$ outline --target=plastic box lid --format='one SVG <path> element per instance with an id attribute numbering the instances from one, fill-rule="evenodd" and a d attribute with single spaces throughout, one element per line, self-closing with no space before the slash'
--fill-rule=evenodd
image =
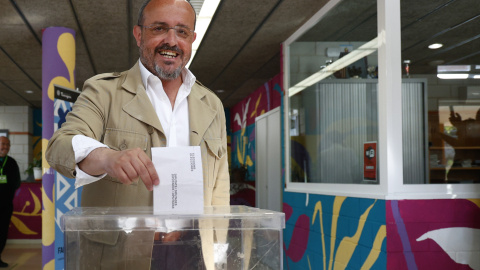
<path id="1" fill-rule="evenodd" d="M 148 231 L 155 230 L 159 231 L 168 230 L 168 224 L 174 224 L 180 222 L 189 226 L 182 226 L 182 230 L 196 230 L 200 229 L 198 224 L 202 222 L 202 229 L 229 230 L 261 229 L 278 230 L 285 228 L 285 214 L 280 212 L 266 210 L 245 206 L 214 206 L 210 207 L 205 207 L 203 213 L 176 213 L 168 212 L 157 214 L 153 214 L 153 207 L 110 207 L 106 208 L 98 207 L 77 207 L 64 214 L 61 219 L 61 228 L 64 232 L 85 231 L 106 231 L 141 230 Z M 228 220 L 230 222 L 214 222 Z"/>

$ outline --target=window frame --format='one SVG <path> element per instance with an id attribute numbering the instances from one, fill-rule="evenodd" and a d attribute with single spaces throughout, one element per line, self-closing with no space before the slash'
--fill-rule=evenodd
<path id="1" fill-rule="evenodd" d="M 284 126 L 284 141 L 285 187 L 284 191 L 302 193 L 380 199 L 415 199 L 480 198 L 480 184 L 404 184 L 403 173 L 403 157 L 402 126 L 394 123 L 402 123 L 402 97 L 401 86 L 402 80 L 401 63 L 401 21 L 400 0 L 377 0 L 378 59 L 379 70 L 378 87 L 378 156 L 381 161 L 378 166 L 379 184 L 372 185 L 368 184 L 299 183 L 291 182 L 290 167 L 290 121 L 288 116 L 289 112 L 289 60 L 290 55 L 289 46 L 303 34 L 316 24 L 332 9 L 342 0 L 331 0 L 314 15 L 282 44 L 283 64 L 283 78 L 285 91 L 283 116 Z"/>

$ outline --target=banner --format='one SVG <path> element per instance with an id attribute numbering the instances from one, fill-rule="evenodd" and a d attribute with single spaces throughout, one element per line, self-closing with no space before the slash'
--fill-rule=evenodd
<path id="1" fill-rule="evenodd" d="M 75 30 L 63 27 L 48 27 L 43 30 L 42 37 L 42 142 L 41 140 L 43 158 L 42 159 L 43 174 L 42 181 L 42 270 L 63 269 L 63 261 L 60 265 L 55 263 L 55 241 L 61 241 L 63 244 L 63 237 L 62 240 L 55 240 L 55 231 L 56 227 L 55 222 L 55 202 L 56 198 L 55 193 L 55 171 L 51 169 L 45 159 L 45 154 L 47 145 L 54 132 L 54 85 L 58 85 L 74 89 L 75 87 Z"/>
<path id="2" fill-rule="evenodd" d="M 61 229 L 61 216 L 73 208 L 80 206 L 81 188 L 75 189 L 74 182 L 75 184 L 75 179 L 65 177 L 55 171 L 55 254 L 55 270 L 64 270 L 64 235 Z M 60 128 L 65 121 L 66 116 L 71 110 L 73 104 L 79 96 L 79 92 L 58 85 L 54 85 L 54 129 L 55 131 Z"/>

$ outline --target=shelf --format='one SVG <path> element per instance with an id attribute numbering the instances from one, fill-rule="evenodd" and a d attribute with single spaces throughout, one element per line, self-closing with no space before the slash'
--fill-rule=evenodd
<path id="1" fill-rule="evenodd" d="M 480 170 L 480 166 L 476 166 L 478 167 L 455 167 L 448 169 L 451 170 Z M 443 171 L 447 169 L 443 167 L 436 167 L 434 168 L 430 168 L 430 170 L 435 171 Z"/>
<path id="2" fill-rule="evenodd" d="M 457 150 L 480 150 L 480 146 L 466 146 L 462 147 L 451 147 Z M 445 148 L 446 147 L 437 146 L 439 147 L 434 146 L 433 147 L 429 147 L 430 150 L 444 150 Z"/>

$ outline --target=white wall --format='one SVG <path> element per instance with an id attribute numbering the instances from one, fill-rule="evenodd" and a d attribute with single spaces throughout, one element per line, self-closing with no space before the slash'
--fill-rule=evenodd
<path id="1" fill-rule="evenodd" d="M 31 156 L 33 151 L 32 146 L 32 133 L 33 129 L 32 118 L 32 109 L 27 106 L 0 106 L 0 129 L 9 129 L 9 137 L 11 144 L 9 155 L 15 159 L 19 165 L 21 177 L 24 181 L 28 176 L 24 172 L 28 165 L 28 162 L 32 160 Z"/>

